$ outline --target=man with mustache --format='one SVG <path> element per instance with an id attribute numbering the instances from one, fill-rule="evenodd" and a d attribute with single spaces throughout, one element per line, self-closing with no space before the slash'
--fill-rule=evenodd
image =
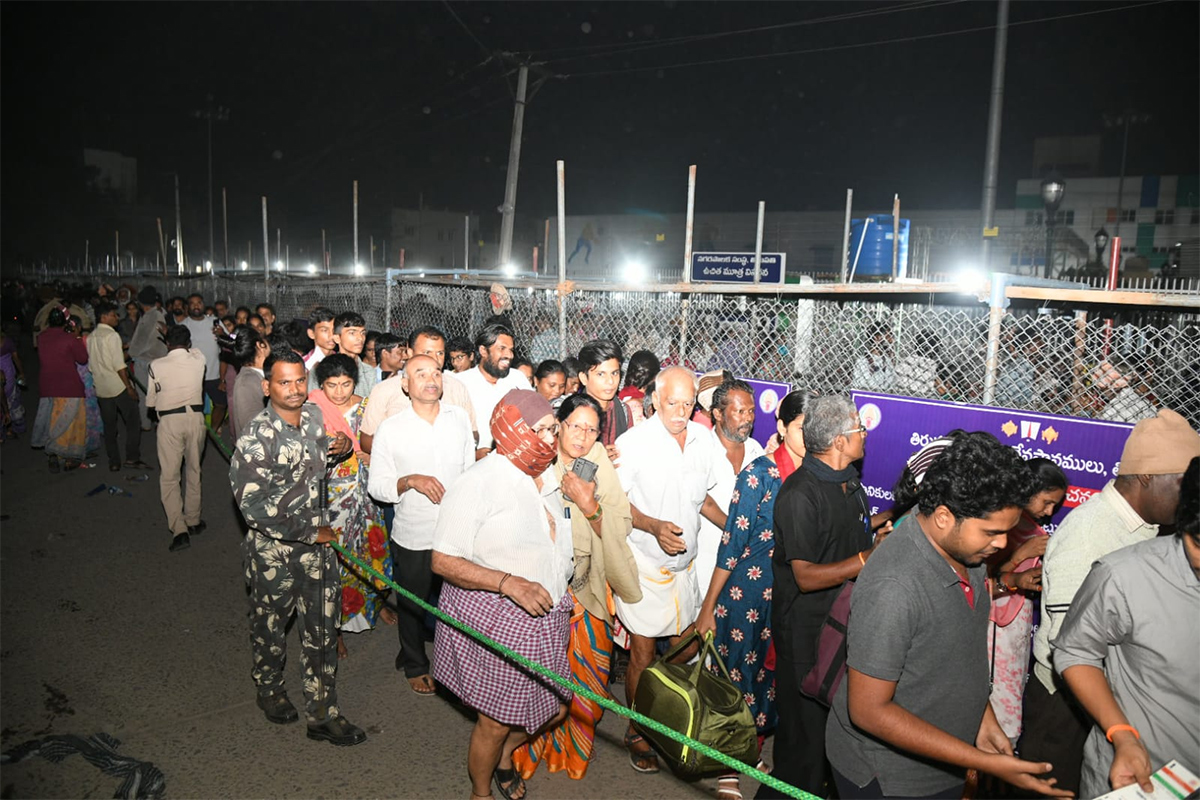
<path id="1" fill-rule="evenodd" d="M 630 500 L 633 529 L 628 538 L 638 570 L 643 599 L 632 604 L 615 597 L 616 612 L 630 635 L 630 660 L 625 679 L 627 700 L 632 703 L 641 674 L 653 661 L 657 639 L 667 638 L 672 646 L 692 632 L 701 602 L 694 566 L 701 515 L 723 529 L 726 515 L 709 494 L 718 481 L 719 448 L 707 429 L 690 420 L 696 402 L 696 376 L 683 367 L 670 367 L 655 377 L 653 398 L 656 414 L 615 440 L 622 458 L 616 472 Z M 655 752 L 630 725 L 624 740 L 633 770 L 644 773 L 660 771 Z M 678 660 L 688 660 L 696 650 L 694 644 L 678 655 Z"/>
<path id="2" fill-rule="evenodd" d="M 360 744 L 367 734 L 340 715 L 336 698 L 337 624 L 339 620 L 340 580 L 334 552 L 326 546 L 337 534 L 323 519 L 327 459 L 336 461 L 351 452 L 352 442 L 343 432 L 327 444 L 321 410 L 307 401 L 307 375 L 301 355 L 283 347 L 273 350 L 263 363 L 263 391 L 269 398 L 268 406 L 248 423 L 237 441 L 229 472 L 235 498 L 249 529 L 243 546 L 251 607 L 252 674 L 257 690 L 257 704 L 271 723 L 287 724 L 298 720 L 298 712 L 286 695 L 283 673 L 287 646 L 286 625 L 293 611 L 298 615 L 308 738 L 341 746 Z"/>
<path id="3" fill-rule="evenodd" d="M 989 667 L 986 643 L 990 604 L 985 559 L 1003 548 L 1026 503 L 1038 488 L 1032 473 L 1016 452 L 985 432 L 961 434 L 927 465 L 918 485 L 916 510 L 907 515 L 861 571 L 851 602 L 847 646 L 847 674 L 837 690 L 826 728 L 826 747 L 840 798 L 961 798 L 968 769 L 990 773 L 1024 790 L 1051 796 L 1072 796 L 1043 777 L 1052 764 L 1017 759 L 989 703 Z"/>
<path id="4" fill-rule="evenodd" d="M 724 458 L 716 460 L 720 480 L 708 493 L 723 511 L 729 508 L 738 475 L 746 466 L 765 453 L 762 447 L 752 436 L 755 420 L 755 398 L 750 385 L 725 373 L 724 379 L 712 393 L 708 408 L 713 424 L 711 434 Z M 697 582 L 702 595 L 707 591 L 714 571 L 723 530 L 703 519 L 698 541 L 696 561 Z"/>
<path id="5" fill-rule="evenodd" d="M 448 402 L 442 402 L 443 382 L 441 363 L 433 357 L 421 354 L 408 359 L 400 380 L 412 405 L 380 423 L 374 438 L 368 489 L 372 497 L 382 503 L 395 504 L 395 514 L 391 528 L 391 550 L 396 583 L 424 599 L 429 596 L 433 581 L 431 566 L 434 529 L 446 488 L 475 461 L 475 441 L 467 411 Z M 397 669 L 403 669 L 411 689 L 420 696 L 431 696 L 436 692 L 423 639 L 424 611 L 403 597 L 399 600 L 398 631 L 401 649 L 396 659 Z"/>
<path id="6" fill-rule="evenodd" d="M 501 323 L 486 324 L 476 337 L 474 345 L 478 362 L 477 366 L 457 375 L 460 382 L 466 386 L 478 425 L 479 438 L 476 456 L 482 459 L 492 449 L 493 443 L 488 424 L 496 404 L 512 389 L 530 389 L 528 382 L 522 374 L 510 369 L 514 356 L 514 335 L 512 329 Z"/>

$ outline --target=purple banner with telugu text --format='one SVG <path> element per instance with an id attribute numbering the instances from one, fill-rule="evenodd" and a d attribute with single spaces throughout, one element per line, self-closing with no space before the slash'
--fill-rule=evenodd
<path id="1" fill-rule="evenodd" d="M 1098 491 L 1118 473 L 1120 458 L 1132 424 L 1045 414 L 1001 408 L 854 391 L 852 395 L 863 425 L 869 431 L 861 480 L 872 504 L 872 514 L 892 506 L 892 489 L 910 456 L 926 444 L 954 429 L 989 432 L 1002 442 L 1015 448 L 1023 458 L 1045 457 L 1054 461 L 1066 472 L 1070 486 L 1064 506 L 1045 529 L 1051 533 L 1066 513 Z"/>

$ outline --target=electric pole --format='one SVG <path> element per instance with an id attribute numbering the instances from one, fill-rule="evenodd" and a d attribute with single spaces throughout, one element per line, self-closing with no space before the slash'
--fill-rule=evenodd
<path id="1" fill-rule="evenodd" d="M 207 120 L 207 162 L 208 184 L 208 223 L 209 243 L 208 260 L 215 260 L 214 229 L 213 171 L 212 128 L 213 120 L 224 121 L 228 120 L 229 109 L 223 106 L 213 107 L 213 96 L 210 92 L 206 97 L 206 108 L 202 111 L 193 111 L 193 117 Z"/>
<path id="2" fill-rule="evenodd" d="M 502 214 L 502 223 L 500 239 L 500 266 L 507 265 L 511 257 L 516 198 L 523 129 L 523 119 L 526 106 L 538 89 L 552 74 L 536 67 L 540 76 L 532 91 L 527 94 L 529 64 L 523 62 L 519 67 L 513 119 L 504 203 L 499 209 Z"/>

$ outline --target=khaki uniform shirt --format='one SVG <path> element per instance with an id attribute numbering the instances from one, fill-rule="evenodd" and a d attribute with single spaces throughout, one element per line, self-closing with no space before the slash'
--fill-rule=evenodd
<path id="1" fill-rule="evenodd" d="M 194 348 L 186 350 L 177 347 L 165 356 L 154 360 L 149 367 L 149 384 L 147 388 L 147 406 L 162 412 L 186 406 L 203 405 L 203 385 L 206 363 L 205 355 L 199 350 Z"/>

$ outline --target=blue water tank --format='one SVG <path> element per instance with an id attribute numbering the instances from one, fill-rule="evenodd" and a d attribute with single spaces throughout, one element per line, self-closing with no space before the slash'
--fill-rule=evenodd
<path id="1" fill-rule="evenodd" d="M 877 278 L 883 276 L 891 277 L 892 271 L 893 241 L 893 216 L 880 214 L 861 219 L 852 219 L 850 240 L 848 269 L 854 266 L 857 255 L 857 265 L 854 269 L 855 278 Z M 901 218 L 899 224 L 898 275 L 906 275 L 910 220 Z"/>

